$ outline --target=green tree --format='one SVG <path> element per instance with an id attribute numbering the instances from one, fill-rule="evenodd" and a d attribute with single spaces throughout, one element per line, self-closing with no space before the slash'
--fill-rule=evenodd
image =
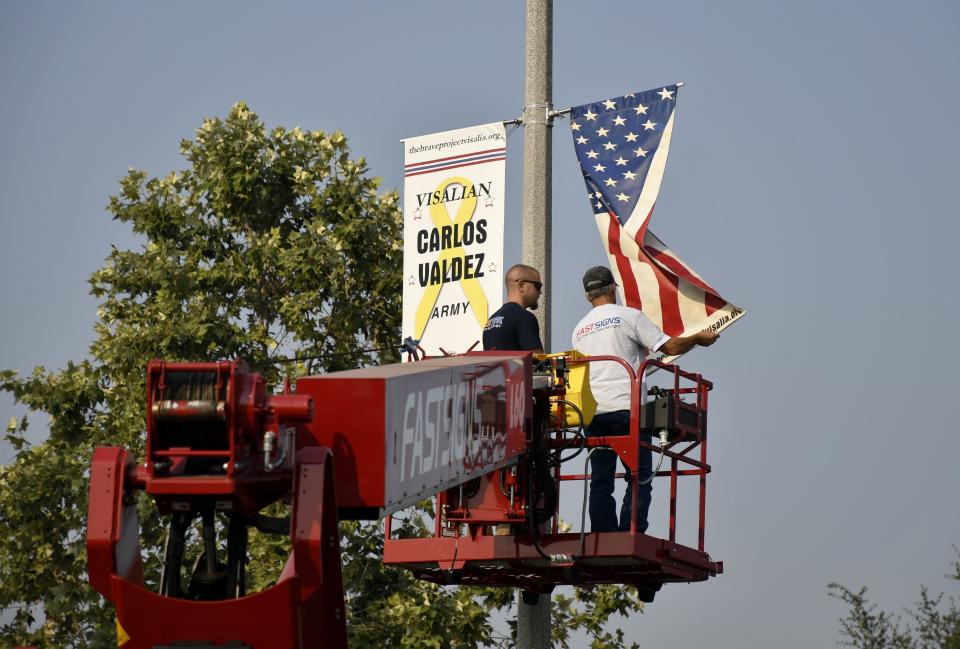
<path id="1" fill-rule="evenodd" d="M 863 649 L 960 649 L 960 609 L 953 594 L 946 599 L 943 592 L 933 597 L 926 586 L 921 586 L 920 597 L 912 609 L 905 609 L 908 619 L 905 624 L 898 615 L 877 609 L 866 597 L 867 587 L 862 587 L 856 592 L 840 584 L 832 583 L 828 586 L 831 596 L 839 599 L 849 606 L 846 616 L 840 620 L 841 645 Z M 960 583 L 960 550 L 955 549 L 959 557 L 953 563 L 951 573 L 946 576 L 951 580 Z"/>
<path id="2" fill-rule="evenodd" d="M 378 179 L 370 177 L 364 159 L 352 159 L 343 134 L 280 128 L 268 132 L 256 115 L 239 102 L 224 119 L 206 118 L 193 139 L 181 141 L 181 153 L 190 165 L 161 178 L 131 168 L 107 207 L 113 218 L 129 225 L 143 242 L 139 250 L 114 249 L 89 282 L 101 305 L 88 360 L 54 373 L 38 367 L 29 377 L 0 371 L 0 387 L 29 410 L 49 414 L 49 436 L 36 446 L 26 441 L 27 418 L 11 420 L 5 436 L 17 451 L 13 461 L 0 469 L 0 608 L 13 612 L 13 620 L 0 629 L 1 644 L 34 644 L 42 647 L 107 646 L 114 642 L 113 610 L 86 583 L 84 533 L 89 459 L 95 446 L 121 445 L 142 458 L 146 362 L 152 358 L 201 361 L 245 357 L 272 383 L 308 371 L 306 365 L 273 362 L 290 354 L 323 358 L 312 369 L 329 371 L 398 359 L 394 350 L 359 357 L 354 350 L 395 346 L 399 336 L 402 221 L 395 192 L 378 193 Z M 379 560 L 383 532 L 373 524 L 343 523 L 344 568 L 352 646 L 492 646 L 510 641 L 497 635 L 487 620 L 491 609 L 511 606 L 511 591 L 445 588 L 413 579 L 407 572 L 386 569 Z M 629 593 L 599 599 L 592 590 L 580 598 L 562 598 L 556 637 L 563 644 L 572 629 L 594 619 L 585 631 L 600 642 L 607 637 L 601 626 L 612 614 L 639 610 L 641 604 Z M 248 577 L 252 591 L 276 578 L 287 551 L 286 540 L 252 533 Z M 148 582 L 157 578 L 162 537 L 161 521 L 145 496 L 139 506 Z M 409 534 L 422 530 L 423 521 L 412 516 Z"/>

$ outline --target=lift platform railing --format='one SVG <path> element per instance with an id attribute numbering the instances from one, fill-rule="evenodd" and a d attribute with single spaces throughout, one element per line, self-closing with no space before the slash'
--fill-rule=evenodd
<path id="1" fill-rule="evenodd" d="M 636 477 L 641 447 L 670 462 L 669 469 L 656 469 L 655 478 L 670 478 L 668 539 L 661 539 L 638 532 L 636 510 L 632 512 L 630 529 L 625 532 L 586 533 L 584 520 L 578 533 L 561 532 L 556 507 L 532 529 L 530 509 L 543 506 L 543 500 L 522 486 L 533 480 L 536 430 L 530 430 L 531 454 L 524 460 L 476 481 L 439 494 L 434 503 L 434 536 L 424 539 L 397 537 L 391 517 L 386 519 L 384 562 L 410 569 L 418 577 L 439 583 L 514 586 L 537 592 L 549 592 L 555 585 L 601 583 L 646 584 L 701 581 L 722 572 L 722 563 L 713 561 L 704 549 L 707 460 L 706 433 L 708 394 L 713 385 L 700 375 L 654 360 L 645 361 L 637 372 L 618 356 L 575 357 L 577 363 L 617 362 L 628 372 L 631 386 L 631 416 L 628 436 L 587 437 L 583 430 L 572 431 L 563 408 L 577 408 L 576 404 L 566 402 L 566 368 L 557 368 L 567 360 L 551 360 L 550 373 L 555 379 L 538 383 L 535 376 L 535 400 L 549 399 L 557 405 L 543 435 L 543 448 L 556 454 L 571 449 L 578 455 L 596 448 L 612 448 Z M 677 486 L 680 476 L 699 477 L 698 541 L 695 549 L 677 543 Z M 564 482 L 589 479 L 591 474 L 567 472 L 561 461 L 550 468 L 550 478 L 557 489 Z M 656 367 L 660 381 L 670 385 L 652 388 L 653 399 L 642 405 L 645 374 Z M 633 502 L 637 502 L 639 481 L 633 480 Z M 649 442 L 647 434 L 655 434 L 662 444 Z"/>
<path id="2" fill-rule="evenodd" d="M 653 472 L 653 478 L 669 477 L 670 487 L 668 538 L 672 543 L 677 541 L 677 521 L 678 479 L 682 476 L 699 477 L 697 551 L 705 552 L 706 478 L 711 469 L 707 461 L 707 424 L 708 396 L 714 385 L 700 374 L 683 370 L 679 366 L 645 358 L 636 372 L 625 360 L 615 356 L 578 357 L 577 363 L 614 362 L 620 364 L 629 377 L 631 385 L 630 426 L 628 435 L 584 437 L 583 444 L 586 449 L 609 448 L 614 450 L 635 477 L 632 483 L 632 502 L 637 502 L 639 483 L 637 462 L 640 448 L 647 448 L 657 457 L 670 460 L 670 468 Z M 561 396 L 553 397 L 557 404 L 555 419 L 559 425 L 552 427 L 553 439 L 548 443 L 551 448 L 568 448 L 568 442 L 563 434 L 570 429 L 562 424 L 570 420 L 563 411 L 572 405 Z M 645 389 L 646 376 L 657 371 L 670 373 L 669 387 L 654 387 L 649 392 L 652 399 L 642 404 L 641 397 Z M 591 473 L 565 473 L 560 464 L 555 468 L 555 479 L 558 483 L 572 481 L 585 481 L 591 479 Z M 637 533 L 637 512 L 635 508 L 631 516 L 630 533 Z M 555 517 L 552 532 L 558 533 L 558 521 Z M 616 478 L 623 478 L 626 473 L 615 473 Z M 649 436 L 658 442 L 646 441 Z M 692 455 L 699 449 L 698 458 Z"/>

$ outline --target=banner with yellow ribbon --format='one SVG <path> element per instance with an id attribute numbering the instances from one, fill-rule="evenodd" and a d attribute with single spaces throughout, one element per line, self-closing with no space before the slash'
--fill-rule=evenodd
<path id="1" fill-rule="evenodd" d="M 458 353 L 481 348 L 482 330 L 489 316 L 502 304 L 503 284 L 502 278 L 505 168 L 505 129 L 501 122 L 405 139 L 403 322 L 402 337 L 416 339 L 427 354 Z"/>

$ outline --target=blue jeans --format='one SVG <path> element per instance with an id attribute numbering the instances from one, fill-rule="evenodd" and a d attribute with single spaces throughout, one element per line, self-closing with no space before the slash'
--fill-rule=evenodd
<path id="1" fill-rule="evenodd" d="M 596 448 L 591 456 L 591 478 L 589 502 L 589 510 L 592 532 L 621 531 L 628 531 L 630 527 L 632 496 L 632 477 L 630 469 L 626 467 L 626 477 L 627 487 L 621 508 L 618 522 L 616 512 L 616 503 L 613 497 L 614 483 L 618 457 L 615 451 L 605 448 Z M 604 436 L 616 436 L 629 434 L 630 413 L 628 409 L 595 415 L 591 423 L 587 428 L 587 435 L 591 437 Z M 636 507 L 638 518 L 636 531 L 643 533 L 648 527 L 647 515 L 651 501 L 652 488 L 651 484 L 638 486 L 638 500 Z M 638 475 L 641 481 L 648 480 L 652 472 L 652 454 L 649 448 L 639 448 Z"/>

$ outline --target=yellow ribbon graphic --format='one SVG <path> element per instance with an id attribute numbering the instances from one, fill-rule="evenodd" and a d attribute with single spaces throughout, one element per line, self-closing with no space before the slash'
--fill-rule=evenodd
<path id="1" fill-rule="evenodd" d="M 439 229 L 446 225 L 451 226 L 462 233 L 464 225 L 471 220 L 477 205 L 476 196 L 463 199 L 452 223 L 445 203 L 437 203 L 430 206 L 430 214 L 435 228 Z M 488 302 L 478 279 L 470 278 L 459 280 L 479 325 L 484 326 L 488 318 Z M 427 286 L 416 311 L 415 322 L 416 339 L 421 339 L 426 326 L 430 318 L 443 285 L 440 283 Z M 462 246 L 442 250 L 437 260 L 442 270 L 444 261 L 449 261 L 458 257 L 463 259 L 466 253 Z M 441 196 L 450 185 L 459 184 L 466 188 L 472 185 L 471 181 L 461 176 L 443 180 L 437 188 Z"/>

